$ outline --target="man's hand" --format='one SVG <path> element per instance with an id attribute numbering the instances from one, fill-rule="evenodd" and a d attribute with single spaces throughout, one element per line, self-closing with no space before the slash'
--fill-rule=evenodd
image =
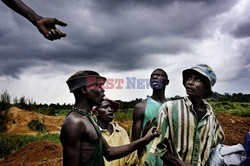
<path id="1" fill-rule="evenodd" d="M 29 7 L 20 0 L 2 0 L 2 2 L 8 6 L 10 8 L 27 19 L 34 25 L 36 26 L 39 31 L 46 39 L 51 40 L 56 40 L 66 36 L 66 34 L 60 31 L 55 27 L 56 25 L 67 26 L 67 24 L 61 21 L 54 18 L 51 18 L 43 17 L 39 15 Z"/>
<path id="2" fill-rule="evenodd" d="M 152 118 L 154 119 L 149 120 L 146 124 L 142 133 L 142 136 L 143 138 L 150 129 L 151 128 L 154 126 L 157 126 L 156 117 Z M 155 129 L 154 133 L 156 131 Z"/>
<path id="3" fill-rule="evenodd" d="M 160 135 L 156 130 L 156 126 L 152 126 L 145 136 L 142 138 L 146 139 L 147 143 L 146 144 L 150 143 L 154 138 L 159 136 Z"/>
<path id="4" fill-rule="evenodd" d="M 47 39 L 52 41 L 55 40 L 59 39 L 66 36 L 66 34 L 61 32 L 61 31 L 56 28 L 56 25 L 65 26 L 67 26 L 67 24 L 55 18 L 41 17 L 36 23 L 35 25 L 41 34 Z"/>
<path id="5" fill-rule="evenodd" d="M 179 166 L 192 166 L 191 164 L 187 164 L 183 161 L 176 157 L 168 151 L 160 158 L 164 161 L 165 166 L 166 165 L 170 165 Z"/>
<path id="6" fill-rule="evenodd" d="M 161 134 L 157 132 L 156 127 L 157 127 L 156 124 L 156 118 L 152 118 L 154 119 L 149 120 L 146 125 L 143 131 L 143 133 L 142 137 L 147 140 L 146 141 L 147 143 L 145 144 L 150 144 L 148 143 L 154 139 L 154 138 L 159 136 Z M 147 129 L 148 128 L 150 129 Z"/>

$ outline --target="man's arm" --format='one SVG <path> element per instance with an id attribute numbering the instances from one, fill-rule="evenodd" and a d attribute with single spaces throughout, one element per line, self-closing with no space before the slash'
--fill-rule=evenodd
<path id="1" fill-rule="evenodd" d="M 145 103 L 146 105 L 145 101 L 143 101 L 135 105 L 135 107 L 133 112 L 133 116 L 132 133 L 132 141 L 134 141 L 141 138 L 142 125 L 145 111 Z"/>
<path id="2" fill-rule="evenodd" d="M 55 18 L 51 18 L 43 17 L 39 15 L 26 5 L 20 0 L 2 0 L 3 4 L 4 3 L 10 8 L 27 19 L 34 25 L 36 26 L 39 31 L 46 39 L 51 40 L 56 40 L 66 36 L 66 35 L 67 34 L 63 33 L 55 27 L 57 25 L 66 26 L 67 24 Z"/>
<path id="3" fill-rule="evenodd" d="M 113 147 L 109 146 L 105 139 L 103 138 L 102 137 L 103 147 L 103 153 L 105 157 L 108 161 L 114 160 L 119 158 L 124 157 L 131 153 L 140 147 L 146 145 L 152 140 L 156 137 L 160 136 L 158 135 L 160 134 L 153 132 L 157 129 L 156 128 L 154 125 L 147 133 L 145 136 L 140 139 L 137 140 L 129 144 L 123 146 Z"/>
<path id="4" fill-rule="evenodd" d="M 145 111 L 146 100 L 141 102 L 137 104 L 136 103 L 133 113 L 133 117 L 132 134 L 132 142 L 141 138 L 142 125 Z M 145 147 L 145 146 L 142 147 L 137 150 L 138 157 L 140 157 L 142 154 Z"/>
<path id="5" fill-rule="evenodd" d="M 78 166 L 80 163 L 81 143 L 81 135 L 84 131 L 84 126 L 85 126 L 80 120 L 68 118 L 64 123 L 62 127 L 60 136 L 60 140 L 63 146 L 63 165 L 66 166 Z"/>

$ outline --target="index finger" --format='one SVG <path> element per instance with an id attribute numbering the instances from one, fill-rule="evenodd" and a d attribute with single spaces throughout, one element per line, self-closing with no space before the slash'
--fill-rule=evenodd
<path id="1" fill-rule="evenodd" d="M 154 117 L 151 122 L 151 123 L 155 123 L 156 121 L 156 117 Z"/>
<path id="2" fill-rule="evenodd" d="M 67 26 L 67 23 L 64 22 L 60 20 L 56 19 L 55 18 L 55 23 L 61 26 Z"/>

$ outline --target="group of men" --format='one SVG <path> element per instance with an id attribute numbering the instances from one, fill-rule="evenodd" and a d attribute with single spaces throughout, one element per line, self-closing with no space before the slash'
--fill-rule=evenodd
<path id="1" fill-rule="evenodd" d="M 208 97 L 212 94 L 212 87 L 216 81 L 216 75 L 208 65 L 201 64 L 194 67 L 184 70 L 182 74 L 183 78 L 183 84 L 186 90 L 187 96 L 183 98 L 174 100 L 168 100 L 165 96 L 165 88 L 169 83 L 168 74 L 163 70 L 158 68 L 152 72 L 150 79 L 150 85 L 153 91 L 152 95 L 136 105 L 133 114 L 132 136 L 131 142 L 127 133 L 118 123 L 114 122 L 114 114 L 118 111 L 119 103 L 105 97 L 102 86 L 105 82 L 107 78 L 100 76 L 97 72 L 88 70 L 76 72 L 67 81 L 69 89 L 75 96 L 75 103 L 74 108 L 67 116 L 62 126 L 60 138 L 63 149 L 63 166 L 83 165 L 98 166 L 106 165 L 111 166 L 136 165 L 148 165 L 152 166 L 171 165 L 205 165 L 208 163 L 211 150 L 218 144 L 224 142 L 224 133 L 212 110 L 212 107 L 204 99 Z M 88 82 L 89 78 L 96 78 L 94 82 Z M 93 115 L 98 119 L 94 120 Z"/>
<path id="2" fill-rule="evenodd" d="M 187 96 L 180 99 L 170 100 L 165 97 L 165 89 L 169 82 L 167 73 L 162 69 L 158 68 L 153 71 L 150 78 L 150 85 L 153 91 L 152 95 L 141 102 L 136 104 L 134 109 L 131 142 L 126 130 L 114 121 L 114 114 L 119 110 L 119 103 L 105 97 L 104 90 L 101 86 L 105 83 L 106 78 L 101 76 L 97 72 L 88 70 L 76 72 L 67 81 L 70 91 L 75 95 L 75 100 L 74 109 L 70 111 L 65 120 L 62 127 L 60 137 L 61 143 L 63 147 L 63 166 L 104 166 L 137 166 L 147 165 L 151 166 L 174 165 L 189 165 L 198 166 L 209 165 L 211 150 L 224 141 L 224 133 L 210 105 L 205 99 L 213 94 L 212 87 L 216 81 L 216 76 L 213 70 L 207 64 L 201 64 L 182 71 L 183 83 Z M 67 26 L 66 22 L 53 18 L 40 16 L 33 10 L 20 0 L 1 0 L 4 4 L 31 22 L 46 39 L 53 41 L 66 36 L 66 34 L 57 29 L 55 25 Z M 89 82 L 87 78 L 95 78 L 95 82 Z M 92 116 L 95 115 L 96 121 Z"/>

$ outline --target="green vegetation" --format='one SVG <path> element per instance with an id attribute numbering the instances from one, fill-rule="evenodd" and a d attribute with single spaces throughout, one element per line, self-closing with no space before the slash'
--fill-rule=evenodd
<path id="1" fill-rule="evenodd" d="M 208 101 L 212 107 L 214 112 L 217 113 L 223 113 L 230 114 L 236 116 L 246 117 L 250 117 L 250 102 L 237 102 L 219 101 L 211 101 L 211 99 L 208 100 L 210 101 Z M 132 120 L 133 108 L 128 108 L 130 109 L 120 109 L 115 115 L 115 120 L 117 121 L 121 121 Z"/>
<path id="2" fill-rule="evenodd" d="M 250 102 L 244 102 L 246 103 L 240 102 L 230 102 L 224 101 L 220 102 L 216 101 L 217 102 L 211 101 L 210 100 L 210 105 L 212 106 L 215 113 L 223 113 L 230 114 L 236 116 L 246 117 L 250 117 Z"/>
<path id="3" fill-rule="evenodd" d="M 47 140 L 55 143 L 60 144 L 59 135 L 60 134 L 43 134 L 39 133 L 36 135 L 18 135 L 2 134 L 0 137 L 0 158 L 4 158 L 6 156 L 11 154 L 15 151 L 23 147 L 32 142 L 36 141 Z"/>
<path id="4" fill-rule="evenodd" d="M 120 109 L 116 114 L 115 112 L 115 116 L 114 120 L 117 121 L 123 121 L 132 120 L 133 108 L 128 108 L 130 109 Z"/>
<path id="5" fill-rule="evenodd" d="M 2 93 L 4 94 L 1 94 L 0 99 L 0 133 L 5 132 L 7 129 L 7 120 L 8 110 L 10 107 L 11 106 L 10 101 L 10 96 L 6 90 Z"/>
<path id="6" fill-rule="evenodd" d="M 30 129 L 35 131 L 44 132 L 46 130 L 46 126 L 41 122 L 37 119 L 35 121 L 34 119 L 32 120 L 27 124 Z"/>
<path id="7" fill-rule="evenodd" d="M 231 95 L 228 93 L 223 94 L 225 95 L 221 94 L 220 94 L 216 92 L 215 92 L 213 96 L 210 98 L 208 99 L 211 101 L 218 101 L 223 102 L 221 101 L 236 102 L 250 102 L 250 94 L 246 94 L 238 93 L 239 94 L 234 93 Z"/>
<path id="8" fill-rule="evenodd" d="M 13 106 L 30 111 L 35 111 L 42 114 L 54 116 L 63 115 L 61 116 L 66 116 L 71 109 L 73 108 L 73 104 L 66 104 L 60 105 L 59 103 L 55 104 L 37 104 L 31 100 L 28 99 L 23 96 L 19 99 L 16 96 L 11 103 L 11 98 L 6 89 L 0 96 L 0 159 L 12 153 L 18 149 L 28 144 L 28 143 L 40 140 L 48 140 L 59 144 L 59 134 L 45 134 L 46 130 L 45 125 L 37 119 L 29 122 L 28 126 L 32 129 L 40 133 L 36 135 L 13 135 L 5 134 L 7 127 L 7 117 L 9 108 Z M 207 101 L 212 105 L 214 112 L 219 113 L 224 113 L 231 114 L 237 116 L 250 117 L 250 94 L 241 94 L 243 93 L 229 95 L 231 94 L 225 93 L 224 95 L 216 93 Z M 132 120 L 132 116 L 134 107 L 136 103 L 143 101 L 137 98 L 137 99 L 130 101 L 123 101 L 117 100 L 120 104 L 120 109 L 115 115 L 115 121 L 125 121 Z M 175 100 L 180 98 L 180 96 L 176 96 L 169 99 Z"/>

